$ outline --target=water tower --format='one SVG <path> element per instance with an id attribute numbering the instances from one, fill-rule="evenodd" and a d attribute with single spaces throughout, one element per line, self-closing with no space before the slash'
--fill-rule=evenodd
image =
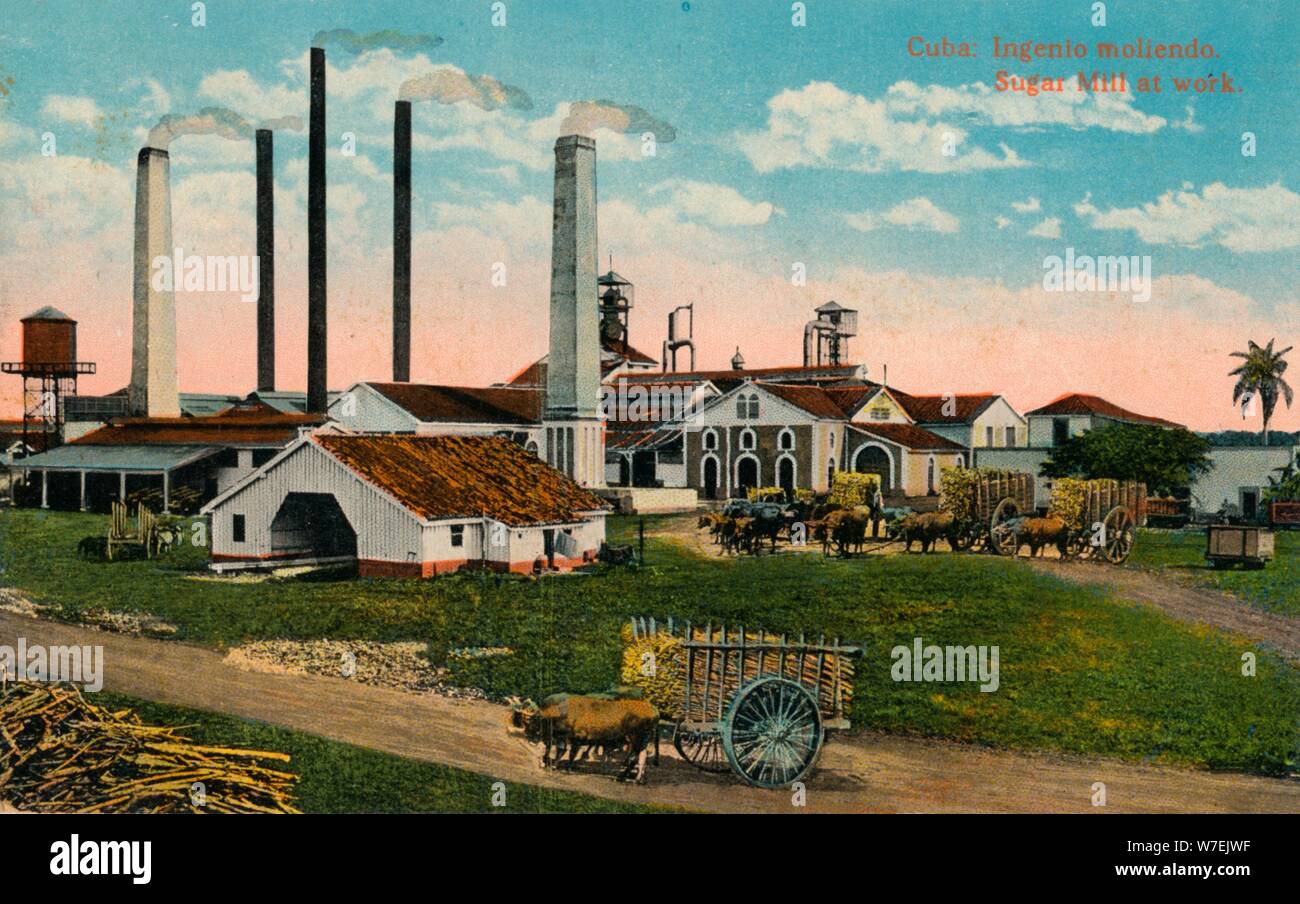
<path id="1" fill-rule="evenodd" d="M 628 338 L 628 319 L 630 310 L 633 305 L 634 286 L 612 270 L 612 258 L 611 269 L 597 279 L 599 304 L 601 344 L 610 343 L 621 353 L 626 349 Z"/>
<path id="2" fill-rule="evenodd" d="M 77 361 L 76 346 L 76 322 L 61 311 L 47 306 L 22 319 L 22 361 L 1 363 L 0 368 L 4 373 L 22 375 L 24 400 L 23 441 L 30 449 L 45 450 L 59 444 L 62 440 L 65 396 L 75 393 L 77 376 L 95 374 L 95 363 Z"/>
<path id="3" fill-rule="evenodd" d="M 839 366 L 846 363 L 848 354 L 847 339 L 857 334 L 857 311 L 842 306 L 832 300 L 815 309 L 816 318 L 805 325 L 803 360 L 804 366 Z"/>

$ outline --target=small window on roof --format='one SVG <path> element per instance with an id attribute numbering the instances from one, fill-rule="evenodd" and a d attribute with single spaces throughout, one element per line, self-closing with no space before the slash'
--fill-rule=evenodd
<path id="1" fill-rule="evenodd" d="M 451 547 L 462 547 L 464 544 L 464 525 L 458 524 L 450 526 L 451 538 Z"/>

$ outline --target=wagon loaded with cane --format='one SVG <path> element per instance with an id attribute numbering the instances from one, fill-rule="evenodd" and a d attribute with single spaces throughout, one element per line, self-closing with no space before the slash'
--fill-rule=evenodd
<path id="1" fill-rule="evenodd" d="M 1025 472 L 967 468 L 949 468 L 942 472 L 940 509 L 955 516 L 955 544 L 959 550 L 984 550 L 1002 552 L 994 538 L 1005 536 L 1008 522 L 1034 513 L 1035 481 L 1032 475 Z"/>
<path id="2" fill-rule="evenodd" d="M 764 788 L 785 787 L 807 775 L 818 759 L 827 731 L 850 727 L 845 712 L 853 694 L 854 660 L 862 654 L 861 648 L 820 637 L 814 642 L 801 634 L 797 640 L 755 629 L 691 625 L 657 624 L 654 619 L 636 618 L 625 635 L 623 681 L 638 686 L 674 724 L 674 746 L 685 761 L 706 772 L 733 772 L 750 784 Z"/>
<path id="3" fill-rule="evenodd" d="M 1068 537 L 1063 551 L 1066 558 L 1092 559 L 1118 565 L 1126 561 L 1132 551 L 1137 527 L 1146 525 L 1147 489 L 1143 482 L 1106 479 L 1085 480 L 1070 478 L 1057 478 L 1053 484 L 1049 517 L 1057 517 L 1067 525 Z M 1015 544 L 1013 540 L 1003 539 L 1004 545 Z M 1009 526 L 1009 532 L 1014 533 L 1014 524 Z"/>

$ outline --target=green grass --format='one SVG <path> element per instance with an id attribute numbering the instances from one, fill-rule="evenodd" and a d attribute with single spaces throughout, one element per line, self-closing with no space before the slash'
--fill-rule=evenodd
<path id="1" fill-rule="evenodd" d="M 85 563 L 75 557 L 76 540 L 103 527 L 96 516 L 12 510 L 0 513 L 0 558 L 7 582 L 41 599 L 61 601 L 70 614 L 89 607 L 148 610 L 178 625 L 183 639 L 221 646 L 253 637 L 423 639 L 439 664 L 450 647 L 510 645 L 512 657 L 446 662 L 456 683 L 481 687 L 496 695 L 601 690 L 616 682 L 620 651 L 619 630 L 630 614 L 743 623 L 779 632 L 837 635 L 865 646 L 852 715 L 855 725 L 1025 749 L 1058 750 L 1226 769 L 1278 773 L 1294 768 L 1300 719 L 1300 674 L 1242 639 L 1177 623 L 1147 608 L 1107 598 L 1104 591 L 1062 581 L 997 557 L 943 554 L 877 557 L 838 562 L 810 554 L 738 559 L 702 558 L 678 543 L 648 536 L 646 568 L 534 580 L 477 576 L 420 580 L 284 581 L 236 586 L 186 580 L 186 570 L 202 568 L 202 550 L 188 549 L 167 562 Z M 889 650 L 920 635 L 927 643 L 1000 646 L 1001 689 L 982 694 L 975 685 L 894 683 Z M 634 521 L 611 519 L 611 540 L 633 540 Z M 1249 649 L 1259 657 L 1258 676 L 1242 678 L 1239 657 Z"/>
<path id="2" fill-rule="evenodd" d="M 1278 531 L 1275 535 L 1275 557 L 1264 569 L 1252 570 L 1237 567 L 1230 569 L 1212 569 L 1204 558 L 1206 536 L 1203 531 L 1141 531 L 1132 554 L 1126 565 L 1130 567 L 1167 572 L 1173 577 L 1227 592 L 1269 611 L 1292 617 L 1300 617 L 1300 531 Z"/>
<path id="3" fill-rule="evenodd" d="M 391 755 L 255 721 L 146 701 L 117 694 L 95 694 L 94 703 L 116 709 L 131 708 L 148 724 L 183 726 L 182 734 L 201 744 L 277 751 L 291 755 L 291 763 L 275 767 L 297 774 L 294 805 L 306 813 L 616 813 L 655 812 L 653 808 L 625 804 L 576 793 L 505 782 L 505 806 L 492 806 L 495 779 L 480 774 Z"/>

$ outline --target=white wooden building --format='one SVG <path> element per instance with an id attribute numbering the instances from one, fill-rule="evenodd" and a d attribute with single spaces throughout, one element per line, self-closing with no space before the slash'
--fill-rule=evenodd
<path id="1" fill-rule="evenodd" d="M 605 535 L 606 503 L 511 441 L 498 437 L 469 436 L 349 435 L 320 433 L 302 439 L 202 509 L 211 517 L 211 560 L 217 570 L 291 561 L 355 561 L 362 577 L 430 577 L 467 567 L 526 573 L 542 568 L 563 570 L 594 560 Z"/>

